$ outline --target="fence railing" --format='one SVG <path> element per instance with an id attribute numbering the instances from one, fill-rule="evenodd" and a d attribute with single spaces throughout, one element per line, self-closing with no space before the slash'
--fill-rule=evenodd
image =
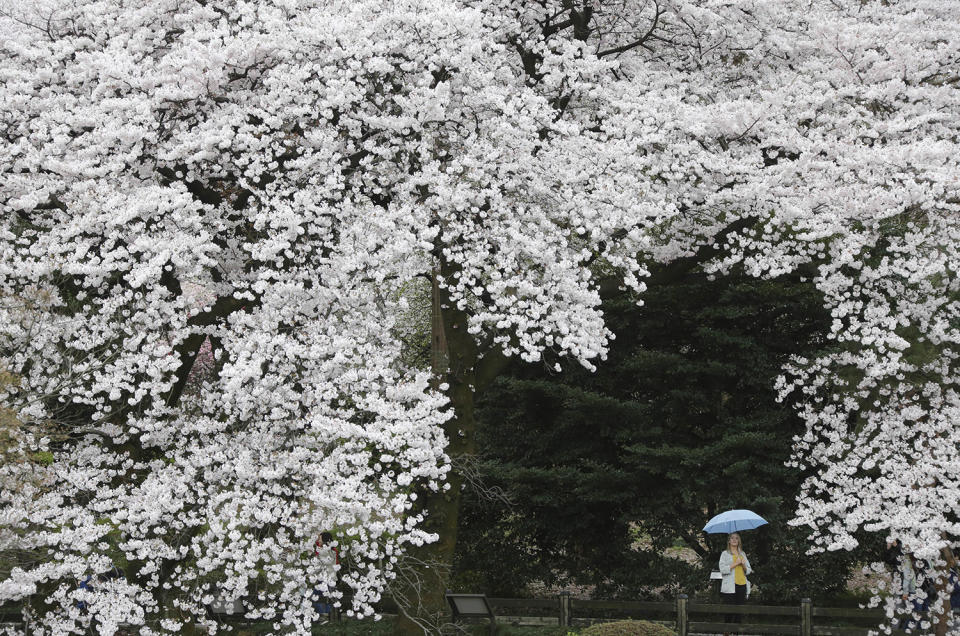
<path id="1" fill-rule="evenodd" d="M 593 623 L 627 618 L 649 620 L 670 626 L 681 636 L 706 633 L 779 634 L 790 636 L 866 636 L 887 620 L 884 610 L 814 606 L 810 599 L 803 599 L 799 604 L 786 606 L 760 605 L 731 605 L 696 601 L 681 593 L 674 601 L 615 601 L 574 599 L 566 592 L 557 597 L 534 599 L 488 598 L 497 616 L 497 622 L 526 626 L 539 625 L 584 626 Z M 892 635 L 906 635 L 904 631 L 893 629 Z M 735 617 L 739 622 L 727 622 L 727 617 Z"/>
<path id="2" fill-rule="evenodd" d="M 681 593 L 674 601 L 642 601 L 580 600 L 562 592 L 558 597 L 533 599 L 487 598 L 499 622 L 523 626 L 544 625 L 575 627 L 601 622 L 626 619 L 641 619 L 666 624 L 681 636 L 722 633 L 803 636 L 866 636 L 887 620 L 884 610 L 816 606 L 808 599 L 803 599 L 798 605 L 782 606 L 758 605 L 729 605 L 696 601 Z M 19 616 L 12 608 L 0 608 L 0 622 L 20 623 Z M 730 623 L 725 621 L 726 616 L 736 616 L 753 622 Z M 905 636 L 907 632 L 894 629 L 890 633 L 896 636 Z"/>

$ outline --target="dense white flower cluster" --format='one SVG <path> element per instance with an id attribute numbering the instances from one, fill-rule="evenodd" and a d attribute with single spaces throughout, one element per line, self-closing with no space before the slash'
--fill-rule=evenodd
<path id="1" fill-rule="evenodd" d="M 599 302 L 605 281 L 642 293 L 649 262 L 668 262 L 716 247 L 710 270 L 741 266 L 759 276 L 806 271 L 835 316 L 832 351 L 817 360 L 794 360 L 781 385 L 809 423 L 796 458 L 812 475 L 801 494 L 798 522 L 810 525 L 818 548 L 849 548 L 856 530 L 884 531 L 927 560 L 960 541 L 960 453 L 956 357 L 960 336 L 959 3 L 767 0 L 547 1 L 491 0 L 47 0 L 0 13 L 0 359 L 19 382 L 2 396 L 23 422 L 20 458 L 49 449 L 53 462 L 9 461 L 0 466 L 0 498 L 0 546 L 37 551 L 44 558 L 0 583 L 0 601 L 45 597 L 41 628 L 58 633 L 82 629 L 94 618 L 105 634 L 121 623 L 144 625 L 143 633 L 176 632 L 186 623 L 213 625 L 205 607 L 217 596 L 244 599 L 248 616 L 305 631 L 314 588 L 335 597 L 338 575 L 357 611 L 369 614 L 405 545 L 428 540 L 411 509 L 417 488 L 439 488 L 448 467 L 441 425 L 449 416 L 446 398 L 401 360 L 396 321 L 406 312 L 397 292 L 416 277 L 439 271 L 446 299 L 469 316 L 466 327 L 481 348 L 554 364 L 567 356 L 590 368 L 610 345 Z M 335 531 L 345 567 L 313 554 L 313 540 L 323 530 Z M 125 573 L 81 589 L 78 582 L 116 566 Z"/>
<path id="2" fill-rule="evenodd" d="M 777 125 L 776 152 L 795 159 L 766 168 L 767 177 L 757 184 L 762 198 L 755 212 L 770 211 L 762 230 L 740 239 L 749 266 L 772 274 L 790 267 L 797 257 L 817 267 L 810 273 L 833 317 L 832 350 L 818 359 L 794 361 L 783 384 L 783 395 L 796 402 L 809 428 L 797 441 L 796 463 L 813 471 L 800 493 L 796 523 L 811 527 L 816 549 L 842 549 L 857 546 L 856 531 L 879 532 L 901 541 L 914 558 L 927 563 L 926 576 L 944 577 L 944 559 L 960 545 L 960 366 L 960 40 L 960 3 L 921 2 L 917 3 L 863 3 L 807 16 L 790 65 L 798 72 L 791 82 L 780 82 L 776 99 L 789 106 Z"/>

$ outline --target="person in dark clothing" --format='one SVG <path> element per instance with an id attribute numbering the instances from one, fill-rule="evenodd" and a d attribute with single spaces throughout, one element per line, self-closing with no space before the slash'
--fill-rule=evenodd
<path id="1" fill-rule="evenodd" d="M 321 550 L 328 549 L 332 550 L 334 554 L 334 561 L 336 565 L 340 564 L 339 550 L 337 546 L 332 545 L 333 538 L 331 533 L 326 531 L 321 533 L 320 537 L 315 541 L 314 552 L 315 556 L 321 556 Z M 318 588 L 314 592 L 315 599 L 312 605 L 322 619 L 328 618 L 332 610 L 332 606 L 329 602 L 322 590 Z"/>
<path id="2" fill-rule="evenodd" d="M 955 565 L 950 570 L 948 581 L 948 589 L 951 593 L 950 598 L 952 612 L 956 614 L 960 615 L 960 565 Z"/>
<path id="3" fill-rule="evenodd" d="M 902 542 L 898 539 L 892 541 L 888 540 L 886 549 L 883 556 L 883 562 L 894 570 L 899 569 L 901 558 L 903 554 Z"/>

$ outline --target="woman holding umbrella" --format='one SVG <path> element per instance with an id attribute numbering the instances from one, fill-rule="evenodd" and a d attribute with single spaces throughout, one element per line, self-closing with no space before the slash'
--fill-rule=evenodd
<path id="1" fill-rule="evenodd" d="M 744 604 L 749 591 L 749 583 L 746 576 L 753 572 L 746 554 L 743 552 L 740 535 L 736 532 L 729 535 L 726 549 L 721 555 L 719 563 L 719 569 L 722 575 L 721 596 L 724 603 L 739 605 Z M 725 617 L 727 623 L 741 623 L 741 616 L 729 614 Z"/>
<path id="2" fill-rule="evenodd" d="M 727 548 L 720 556 L 719 569 L 722 577 L 721 590 L 721 597 L 724 603 L 740 605 L 744 604 L 750 590 L 750 584 L 746 577 L 753 572 L 748 559 L 742 548 L 742 542 L 738 531 L 756 528 L 767 523 L 763 518 L 749 510 L 738 509 L 725 512 L 715 516 L 702 529 L 708 533 L 730 533 L 728 537 Z M 726 623 L 741 623 L 740 614 L 726 616 Z M 729 636 L 728 631 L 723 636 Z"/>

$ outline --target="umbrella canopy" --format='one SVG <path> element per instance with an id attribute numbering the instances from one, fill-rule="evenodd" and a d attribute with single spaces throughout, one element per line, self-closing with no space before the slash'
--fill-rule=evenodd
<path id="1" fill-rule="evenodd" d="M 704 526 L 703 531 L 707 533 L 730 533 L 745 530 L 753 529 L 768 523 L 768 522 L 755 513 L 749 510 L 738 509 L 724 512 L 715 516 Z"/>

